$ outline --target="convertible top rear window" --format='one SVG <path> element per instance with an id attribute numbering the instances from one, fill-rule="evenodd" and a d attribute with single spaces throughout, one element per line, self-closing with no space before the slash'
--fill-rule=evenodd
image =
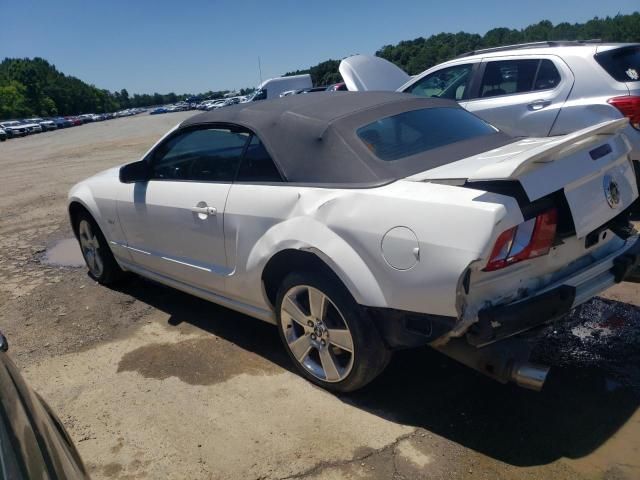
<path id="1" fill-rule="evenodd" d="M 409 111 L 377 120 L 358 129 L 356 133 L 372 153 L 378 158 L 385 161 L 394 161 L 430 150 L 474 138 L 495 134 L 497 130 L 492 126 L 464 110 L 457 108 L 428 108 Z"/>

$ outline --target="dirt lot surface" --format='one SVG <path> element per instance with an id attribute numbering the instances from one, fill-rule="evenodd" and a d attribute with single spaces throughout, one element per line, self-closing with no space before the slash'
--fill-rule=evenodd
<path id="1" fill-rule="evenodd" d="M 57 411 L 70 432 L 94 478 L 317 479 L 640 479 L 640 285 L 620 284 L 574 313 L 567 323 L 550 327 L 536 355 L 554 367 L 542 394 L 497 384 L 427 349 L 399 352 L 384 375 L 357 394 L 338 396 L 324 392 L 293 374 L 274 327 L 134 276 L 113 290 L 96 285 L 78 263 L 66 216 L 66 195 L 70 185 L 102 169 L 136 159 L 164 132 L 190 112 L 112 120 L 0 143 L 0 327 L 9 338 L 11 355 L 30 382 Z"/>

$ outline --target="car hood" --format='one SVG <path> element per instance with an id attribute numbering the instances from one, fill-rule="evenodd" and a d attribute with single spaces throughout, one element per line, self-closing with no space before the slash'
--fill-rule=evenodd
<path id="1" fill-rule="evenodd" d="M 349 91 L 395 91 L 400 87 L 409 81 L 411 77 L 404 71 L 392 63 L 380 57 L 367 55 L 355 55 L 342 60 L 339 66 L 339 71 Z"/>

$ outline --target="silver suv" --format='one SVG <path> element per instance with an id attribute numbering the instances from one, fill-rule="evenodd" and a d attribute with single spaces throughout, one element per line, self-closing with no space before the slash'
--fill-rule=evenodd
<path id="1" fill-rule="evenodd" d="M 607 120 L 628 116 L 636 128 L 640 128 L 640 44 L 601 43 L 597 42 L 558 42 L 548 41 L 493 48 L 470 52 L 431 68 L 419 75 L 410 77 L 385 60 L 375 57 L 356 56 L 343 60 L 340 70 L 350 90 L 394 89 L 422 96 L 448 98 L 458 101 L 464 108 L 476 114 L 511 135 L 540 137 L 565 134 Z"/>

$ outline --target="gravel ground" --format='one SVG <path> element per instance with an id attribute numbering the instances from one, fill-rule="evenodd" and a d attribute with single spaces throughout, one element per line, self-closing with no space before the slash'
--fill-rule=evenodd
<path id="1" fill-rule="evenodd" d="M 94 478 L 329 479 L 355 478 L 362 479 L 477 478 L 486 479 L 640 479 L 640 334 L 640 284 L 620 284 L 577 310 L 567 321 L 549 327 L 536 350 L 537 358 L 553 366 L 544 392 L 535 393 L 493 382 L 427 349 L 398 352 L 387 371 L 370 386 L 352 395 L 338 396 L 322 391 L 294 375 L 272 326 L 134 276 L 114 289 L 98 286 L 77 263 L 65 210 L 66 193 L 72 184 L 102 169 L 137 159 L 161 134 L 191 113 L 129 117 L 0 143 L 0 327 L 9 338 L 12 356 L 27 378 L 61 415 Z M 51 262 L 51 257 L 65 257 L 65 267 Z"/>

